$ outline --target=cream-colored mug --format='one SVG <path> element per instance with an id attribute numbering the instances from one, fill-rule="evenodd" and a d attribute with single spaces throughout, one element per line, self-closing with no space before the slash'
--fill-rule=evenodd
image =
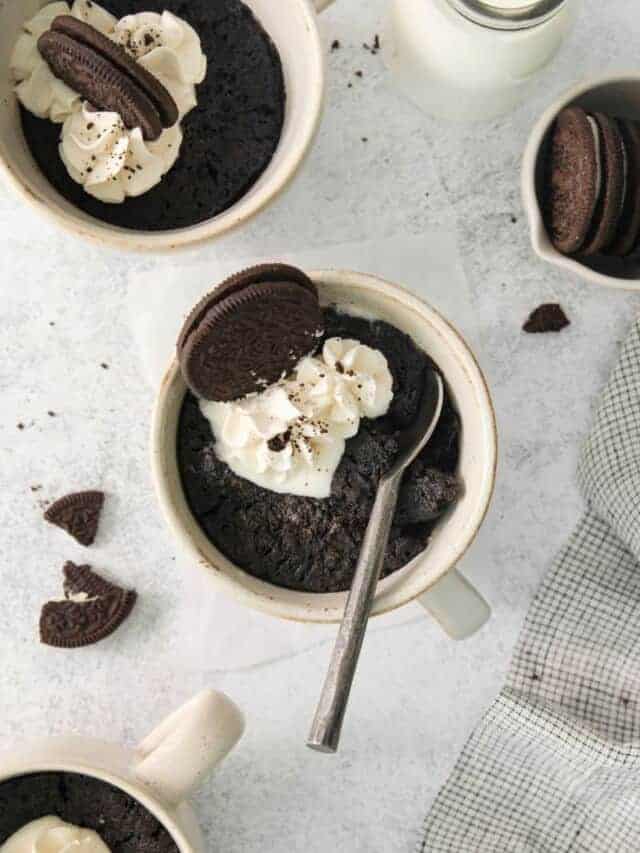
<path id="1" fill-rule="evenodd" d="M 47 217 L 77 236 L 96 240 L 120 249 L 138 251 L 167 251 L 213 239 L 243 224 L 274 200 L 290 183 L 310 148 L 321 118 L 325 84 L 324 56 L 317 26 L 316 13 L 327 7 L 334 0 L 243 0 L 253 11 L 277 46 L 282 60 L 287 96 L 284 128 L 280 142 L 271 162 L 256 184 L 234 205 L 214 218 L 187 228 L 156 232 L 135 231 L 116 227 L 89 216 L 64 199 L 51 185 L 38 168 L 24 140 L 17 101 L 13 93 L 8 70 L 11 53 L 22 24 L 47 3 L 42 0 L 20 0 L 0 3 L 0 162 L 0 173 L 21 198 Z"/>
<path id="2" fill-rule="evenodd" d="M 122 790 L 146 808 L 168 831 L 181 853 L 206 853 L 206 847 L 194 813 L 186 800 L 208 774 L 234 747 L 243 733 L 244 723 L 241 712 L 233 702 L 223 694 L 208 690 L 200 694 L 170 716 L 133 751 L 124 747 L 90 739 L 74 737 L 51 738 L 22 746 L 14 752 L 0 755 L 0 784 L 14 778 L 36 773 L 57 772 L 74 773 L 95 778 Z"/>
<path id="3" fill-rule="evenodd" d="M 372 613 L 376 615 L 393 610 L 413 600 L 420 602 L 453 638 L 461 639 L 472 634 L 487 620 L 490 612 L 486 602 L 455 568 L 477 534 L 489 506 L 495 482 L 497 451 L 496 423 L 489 391 L 476 359 L 458 332 L 435 310 L 399 286 L 372 276 L 346 271 L 317 271 L 308 273 L 317 285 L 323 305 L 333 304 L 389 322 L 411 336 L 440 366 L 462 423 L 460 474 L 465 490 L 458 503 L 437 526 L 425 551 L 403 568 L 379 582 Z M 178 364 L 174 361 L 164 379 L 154 409 L 151 443 L 153 477 L 160 506 L 179 544 L 210 578 L 212 584 L 247 606 L 286 620 L 320 623 L 340 622 L 348 593 L 319 594 L 284 589 L 255 578 L 225 558 L 206 537 L 188 507 L 181 484 L 176 455 L 176 438 L 179 415 L 186 389 Z"/>

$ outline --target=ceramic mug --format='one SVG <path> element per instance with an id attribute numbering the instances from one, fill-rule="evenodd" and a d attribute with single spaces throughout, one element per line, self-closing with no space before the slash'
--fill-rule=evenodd
<path id="1" fill-rule="evenodd" d="M 0 3 L 0 173 L 19 195 L 47 217 L 77 236 L 92 239 L 120 249 L 139 251 L 167 251 L 213 239 L 243 224 L 271 202 L 288 186 L 308 152 L 320 122 L 324 97 L 324 57 L 316 20 L 316 13 L 327 7 L 333 0 L 261 0 L 243 0 L 253 11 L 275 43 L 281 56 L 287 93 L 285 121 L 281 140 L 271 162 L 256 184 L 234 205 L 214 218 L 186 228 L 157 232 L 138 232 L 109 225 L 84 213 L 63 198 L 51 185 L 38 168 L 24 140 L 17 101 L 13 93 L 8 71 L 9 59 L 22 24 L 47 3 L 42 0 Z"/>
<path id="2" fill-rule="evenodd" d="M 465 492 L 457 504 L 438 525 L 426 550 L 402 569 L 380 581 L 373 607 L 374 616 L 395 609 L 413 600 L 421 602 L 451 636 L 459 640 L 475 632 L 489 617 L 488 605 L 455 568 L 477 534 L 489 506 L 494 487 L 497 455 L 497 438 L 495 418 L 489 391 L 476 359 L 457 331 L 435 310 L 399 286 L 368 275 L 345 271 L 319 271 L 309 273 L 319 289 L 321 302 L 385 320 L 410 335 L 440 366 L 462 422 L 460 473 Z M 205 536 L 187 505 L 179 475 L 176 452 L 177 423 L 186 388 L 178 364 L 174 360 L 161 386 L 153 417 L 151 445 L 153 478 L 161 508 L 178 542 L 208 575 L 212 583 L 245 605 L 283 619 L 320 623 L 340 622 L 348 593 L 321 594 L 287 590 L 257 579 L 226 559 Z"/>
<path id="3" fill-rule="evenodd" d="M 590 283 L 623 290 L 640 290 L 640 256 L 623 260 L 601 256 L 590 258 L 576 258 L 562 254 L 553 245 L 545 227 L 542 212 L 542 200 L 545 165 L 545 156 L 551 130 L 559 113 L 569 105 L 578 105 L 591 112 L 600 111 L 619 117 L 625 117 L 640 121 L 640 71 L 610 73 L 586 80 L 568 90 L 547 109 L 536 124 L 530 136 L 523 160 L 522 171 L 522 196 L 529 223 L 531 239 L 534 250 L 541 259 Z"/>
<path id="4" fill-rule="evenodd" d="M 205 853 L 206 846 L 193 812 L 186 799 L 206 776 L 233 748 L 243 733 L 244 725 L 242 714 L 235 704 L 223 694 L 206 690 L 170 716 L 133 751 L 99 741 L 74 737 L 52 738 L 21 747 L 18 751 L 0 756 L 0 784 L 13 778 L 34 773 L 53 772 L 75 773 L 96 778 L 123 791 L 144 806 L 168 831 L 181 853 Z"/>

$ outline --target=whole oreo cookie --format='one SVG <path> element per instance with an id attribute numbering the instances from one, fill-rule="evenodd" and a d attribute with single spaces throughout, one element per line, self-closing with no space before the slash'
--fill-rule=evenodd
<path id="1" fill-rule="evenodd" d="M 574 254 L 581 250 L 590 232 L 602 189 L 603 177 L 600 150 L 601 146 L 599 126 L 579 107 L 571 107 L 562 111 L 558 116 L 551 135 L 547 165 L 547 183 L 544 202 L 546 224 L 553 242 L 557 249 L 564 254 Z"/>
<path id="2" fill-rule="evenodd" d="M 622 215 L 619 222 L 617 236 L 607 250 L 607 254 L 624 257 L 632 253 L 639 243 L 640 239 L 640 125 L 633 121 L 621 119 L 618 123 L 618 127 L 622 135 L 627 159 L 627 183 L 625 199 Z"/>
<path id="3" fill-rule="evenodd" d="M 118 113 L 127 128 L 140 127 L 145 140 L 156 140 L 162 134 L 163 126 L 159 113 L 153 103 L 141 88 L 112 62 L 87 45 L 74 39 L 62 32 L 48 30 L 39 39 L 38 48 L 54 75 L 77 92 L 86 100 L 99 109 Z"/>
<path id="4" fill-rule="evenodd" d="M 194 309 L 186 321 L 178 341 L 178 355 L 184 378 L 191 390 L 201 398 L 218 401 L 230 401 L 261 390 L 290 372 L 303 357 L 314 352 L 324 331 L 323 317 L 315 287 L 301 271 L 280 265 L 253 268 L 229 279 Z"/>
<path id="5" fill-rule="evenodd" d="M 602 113 L 596 113 L 593 117 L 597 123 L 600 133 L 602 158 L 602 186 L 591 229 L 581 251 L 585 255 L 592 255 L 601 252 L 609 246 L 615 238 L 617 228 L 622 214 L 626 188 L 625 151 L 622 136 L 615 121 Z"/>
<path id="6" fill-rule="evenodd" d="M 51 25 L 51 30 L 65 34 L 74 40 L 90 47 L 128 76 L 147 96 L 155 106 L 165 129 L 172 126 L 179 120 L 179 110 L 172 96 L 160 81 L 121 47 L 95 28 L 83 21 L 70 15 L 63 15 L 54 19 Z M 92 101 L 95 106 L 99 105 Z"/>

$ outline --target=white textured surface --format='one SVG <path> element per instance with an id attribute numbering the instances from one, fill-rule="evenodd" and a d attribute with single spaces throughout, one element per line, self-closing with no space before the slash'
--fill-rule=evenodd
<path id="1" fill-rule="evenodd" d="M 494 605 L 493 621 L 468 643 L 455 646 L 417 612 L 414 622 L 371 635 L 365 649 L 339 757 L 323 757 L 305 750 L 304 739 L 328 656 L 326 645 L 268 666 L 220 675 L 213 657 L 208 672 L 182 668 L 181 578 L 174 572 L 173 545 L 155 507 L 147 463 L 147 436 L 151 394 L 142 378 L 126 322 L 125 279 L 130 268 L 148 269 L 155 261 L 87 247 L 45 225 L 9 196 L 0 199 L 3 316 L 0 356 L 1 585 L 0 749 L 33 735 L 78 731 L 113 740 L 136 741 L 163 714 L 205 685 L 224 689 L 247 710 L 249 728 L 241 746 L 199 796 L 197 806 L 212 849 L 233 853 L 412 850 L 425 809 L 450 768 L 469 731 L 499 687 L 524 613 L 545 568 L 581 509 L 573 477 L 578 445 L 588 425 L 590 408 L 605 379 L 637 303 L 631 296 L 586 288 L 538 262 L 531 253 L 518 190 L 518 162 L 531 124 L 552 96 L 586 73 L 637 62 L 638 19 L 633 3 L 586 0 L 580 26 L 535 98 L 509 118 L 476 127 L 446 126 L 423 117 L 393 93 L 379 56 L 373 57 L 360 46 L 380 30 L 385 0 L 341 0 L 321 21 L 326 45 L 338 37 L 344 46 L 329 57 L 329 105 L 317 146 L 292 190 L 276 206 L 222 246 L 199 249 L 197 258 L 241 257 L 400 233 L 416 233 L 453 220 L 457 225 L 486 370 L 493 386 L 503 444 L 499 485 L 492 513 L 464 568 Z M 35 639 L 39 607 L 46 596 L 59 594 L 61 562 L 88 556 L 62 533 L 41 523 L 38 500 L 90 485 L 106 488 L 110 497 L 92 563 L 136 585 L 142 596 L 136 615 L 112 640 L 92 649 L 69 654 L 41 647 Z M 574 324 L 559 336 L 525 337 L 518 330 L 529 310 L 548 298 L 561 300 Z"/>

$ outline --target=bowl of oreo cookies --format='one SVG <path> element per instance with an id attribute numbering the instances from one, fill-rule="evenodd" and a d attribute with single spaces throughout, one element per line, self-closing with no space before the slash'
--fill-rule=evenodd
<path id="1" fill-rule="evenodd" d="M 421 598 L 447 576 L 450 598 L 464 607 L 476 594 L 454 571 L 481 526 L 493 492 L 496 462 L 496 427 L 490 395 L 475 358 L 456 330 L 432 308 L 396 284 L 349 271 L 304 271 L 281 264 L 267 264 L 238 273 L 209 292 L 187 317 L 177 342 L 176 357 L 159 391 L 152 426 L 152 466 L 158 500 L 172 531 L 188 556 L 201 566 L 213 584 L 246 605 L 280 618 L 311 622 L 340 621 L 380 479 L 393 463 L 403 433 L 416 419 L 427 370 L 435 364 L 446 382 L 444 410 L 431 441 L 406 472 L 373 610 L 376 615 Z M 467 613 L 458 614 L 458 623 L 470 620 Z"/>
<path id="2" fill-rule="evenodd" d="M 324 85 L 323 57 L 313 7 L 304 0 L 291 0 L 286 9 L 268 0 L 70 0 L 25 0 L 0 5 L 0 53 L 5 71 L 0 76 L 0 172 L 23 199 L 73 233 L 125 249 L 163 251 L 212 239 L 247 221 L 288 185 L 311 145 L 321 114 Z"/>
<path id="3" fill-rule="evenodd" d="M 522 178 L 524 202 L 528 215 L 534 250 L 541 258 L 590 282 L 621 289 L 638 289 L 640 285 L 640 73 L 609 75 L 585 82 L 573 88 L 547 110 L 534 129 L 525 153 Z"/>

